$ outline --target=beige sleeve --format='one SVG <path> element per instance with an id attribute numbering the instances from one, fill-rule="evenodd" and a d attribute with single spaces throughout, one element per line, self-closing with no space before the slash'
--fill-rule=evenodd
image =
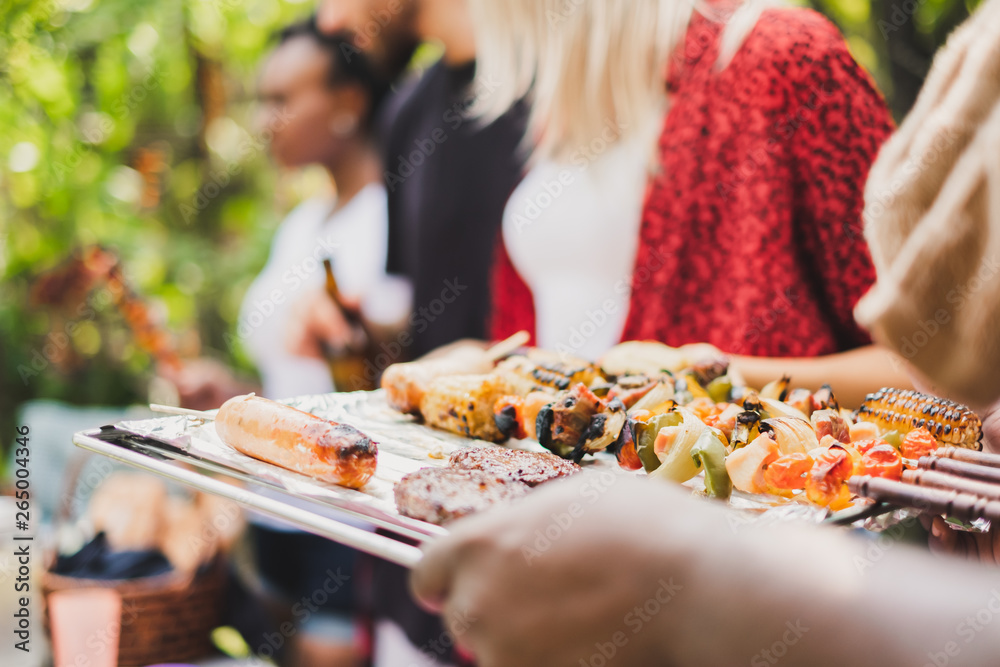
<path id="1" fill-rule="evenodd" d="M 878 281 L 854 311 L 859 322 L 870 330 L 875 340 L 897 351 L 945 393 L 981 407 L 1000 398 L 1000 0 L 987 0 L 973 17 L 957 30 L 939 53 L 915 107 L 893 138 L 885 145 L 872 169 L 866 189 L 865 232 L 878 273 Z"/>

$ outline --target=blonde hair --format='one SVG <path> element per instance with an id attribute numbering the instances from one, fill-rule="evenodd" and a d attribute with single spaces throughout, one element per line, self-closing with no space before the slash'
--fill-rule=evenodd
<path id="1" fill-rule="evenodd" d="M 526 140 L 532 148 L 533 158 L 565 159 L 578 147 L 586 145 L 612 122 L 619 130 L 619 140 L 642 128 L 651 114 L 662 112 L 666 98 L 666 70 L 671 53 L 682 43 L 694 12 L 725 23 L 717 66 L 724 69 L 772 0 L 748 0 L 734 12 L 722 13 L 709 6 L 695 7 L 692 0 L 471 0 L 471 7 L 476 31 L 477 77 L 492 84 L 484 87 L 471 110 L 489 123 L 525 97 L 531 106 Z"/>

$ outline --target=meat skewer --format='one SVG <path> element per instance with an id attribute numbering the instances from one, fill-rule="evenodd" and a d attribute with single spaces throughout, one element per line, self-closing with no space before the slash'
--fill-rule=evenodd
<path id="1" fill-rule="evenodd" d="M 530 335 L 522 331 L 486 350 L 475 348 L 461 348 L 443 356 L 390 365 L 382 375 L 381 386 L 385 391 L 387 400 L 392 407 L 404 413 L 418 413 L 428 386 L 437 378 L 454 375 L 483 374 L 490 372 L 496 361 L 506 356 L 528 341 Z"/>

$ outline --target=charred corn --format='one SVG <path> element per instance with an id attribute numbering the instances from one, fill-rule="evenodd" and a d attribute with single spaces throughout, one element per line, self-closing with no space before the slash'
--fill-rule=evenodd
<path id="1" fill-rule="evenodd" d="M 873 394 L 869 394 L 858 411 L 858 420 L 876 423 L 882 431 L 896 430 L 902 435 L 917 428 L 926 428 L 940 443 L 972 449 L 981 449 L 981 422 L 978 416 L 966 406 L 944 399 L 914 391 L 889 388 L 883 388 Z"/>
<path id="2" fill-rule="evenodd" d="M 432 426 L 468 437 L 502 443 L 507 438 L 496 425 L 493 407 L 500 398 L 512 392 L 510 385 L 504 378 L 493 374 L 485 375 L 461 375 L 438 378 L 430 383 L 420 403 L 420 411 L 426 423 Z"/>
<path id="3" fill-rule="evenodd" d="M 577 383 L 582 383 L 588 386 L 600 377 L 593 366 L 559 362 L 534 360 L 525 356 L 515 355 L 501 362 L 496 368 L 496 372 L 507 377 L 508 381 L 520 388 L 526 384 L 529 389 L 546 388 L 553 390 L 565 390 Z"/>

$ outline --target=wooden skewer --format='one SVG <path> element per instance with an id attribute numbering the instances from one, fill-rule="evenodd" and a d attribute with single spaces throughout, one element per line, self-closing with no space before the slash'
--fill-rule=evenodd
<path id="1" fill-rule="evenodd" d="M 881 478 L 875 478 L 868 476 L 860 476 L 849 479 L 848 486 L 852 493 L 902 507 L 912 507 L 922 511 L 954 517 L 965 521 L 983 518 L 993 521 L 1000 521 L 1000 502 L 974 495 L 955 491 L 918 486 Z"/>
<path id="2" fill-rule="evenodd" d="M 530 339 L 530 335 L 527 331 L 521 330 L 506 339 L 495 344 L 486 351 L 487 358 L 494 362 L 508 355 L 520 347 L 526 344 Z"/>
<path id="3" fill-rule="evenodd" d="M 933 455 L 936 457 L 971 463 L 993 468 L 1000 468 L 1000 455 L 996 454 L 982 452 L 964 448 L 950 447 L 944 447 L 935 451 Z"/>
<path id="4" fill-rule="evenodd" d="M 1000 484 L 1000 469 L 988 467 L 966 462 L 945 458 L 931 457 L 921 457 L 918 461 L 918 468 L 926 470 L 933 470 L 969 479 Z"/>
<path id="5" fill-rule="evenodd" d="M 976 495 L 992 500 L 1000 501 L 1000 485 L 997 485 L 929 470 L 905 470 L 900 481 L 918 486 L 948 490 Z"/>
<path id="6" fill-rule="evenodd" d="M 215 420 L 215 414 L 204 411 L 195 410 L 172 406 L 150 403 L 149 407 L 152 411 L 165 414 L 183 415 L 208 421 Z"/>

